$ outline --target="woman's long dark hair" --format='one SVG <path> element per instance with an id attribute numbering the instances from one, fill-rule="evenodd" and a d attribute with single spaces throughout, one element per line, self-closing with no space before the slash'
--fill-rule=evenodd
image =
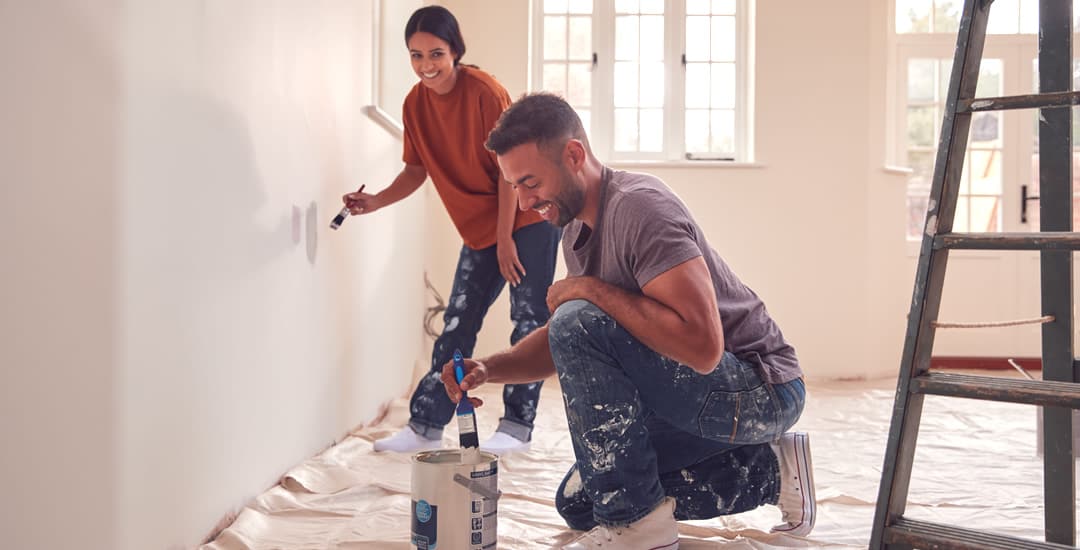
<path id="1" fill-rule="evenodd" d="M 405 38 L 406 44 L 416 32 L 426 32 L 441 39 L 449 44 L 456 66 L 467 50 L 457 20 L 449 10 L 441 6 L 433 5 L 418 9 L 410 17 L 405 28 Z"/>

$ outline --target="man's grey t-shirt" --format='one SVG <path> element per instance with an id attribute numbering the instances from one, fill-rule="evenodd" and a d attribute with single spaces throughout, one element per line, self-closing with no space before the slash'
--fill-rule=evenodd
<path id="1" fill-rule="evenodd" d="M 632 292 L 637 292 L 657 276 L 689 260 L 703 256 L 711 274 L 724 331 L 725 349 L 742 360 L 761 364 L 768 383 L 783 383 L 803 376 L 793 347 L 788 344 L 759 297 L 739 280 L 719 255 L 708 243 L 703 232 L 679 197 L 659 179 L 650 175 L 605 169 L 597 224 L 590 232 L 580 220 L 573 220 L 564 230 L 562 244 L 569 276 L 592 276 Z"/>

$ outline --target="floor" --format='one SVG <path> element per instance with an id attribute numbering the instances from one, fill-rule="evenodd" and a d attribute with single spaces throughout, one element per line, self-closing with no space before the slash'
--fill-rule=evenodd
<path id="1" fill-rule="evenodd" d="M 374 453 L 370 442 L 398 430 L 407 419 L 407 400 L 396 399 L 384 421 L 361 430 L 285 475 L 281 484 L 256 498 L 216 540 L 203 546 L 203 550 L 282 549 L 409 549 L 410 495 L 410 456 Z M 1042 538 L 1042 463 L 1036 452 L 1036 409 L 1029 406 L 931 396 L 926 398 L 907 516 L 1036 539 Z M 736 516 L 680 523 L 681 549 L 865 548 L 868 542 L 893 401 L 895 380 L 810 383 L 808 405 L 796 429 L 810 432 L 820 518 L 812 535 L 804 539 L 766 533 L 779 519 L 779 511 L 770 505 Z M 499 468 L 498 538 L 501 549 L 553 549 L 577 535 L 565 526 L 553 507 L 555 490 L 573 458 L 557 383 L 551 379 L 543 390 L 532 451 L 502 458 Z M 493 430 L 502 406 L 479 409 L 481 438 Z M 488 403 L 500 404 L 497 386 L 476 392 Z M 455 446 L 456 428 L 447 429 L 444 446 Z"/>

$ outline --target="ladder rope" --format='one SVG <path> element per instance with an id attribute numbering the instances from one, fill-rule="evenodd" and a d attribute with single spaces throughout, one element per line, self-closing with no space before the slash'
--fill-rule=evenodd
<path id="1" fill-rule="evenodd" d="M 934 321 L 930 324 L 936 328 L 979 328 L 1002 327 L 1036 324 L 1046 324 L 1054 321 L 1055 317 L 1051 315 L 1047 315 L 1037 318 L 990 322 L 945 322 Z"/>

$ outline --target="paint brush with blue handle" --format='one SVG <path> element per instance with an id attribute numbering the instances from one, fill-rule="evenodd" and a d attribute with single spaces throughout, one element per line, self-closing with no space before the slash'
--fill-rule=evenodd
<path id="1" fill-rule="evenodd" d="M 461 451 L 462 464 L 477 464 L 481 462 L 479 451 L 479 444 L 475 411 L 465 391 L 462 391 L 462 395 L 456 410 L 459 426 L 459 440 L 462 451 Z M 455 378 L 459 385 L 464 378 L 465 372 L 463 357 L 460 350 L 455 349 L 453 356 Z"/>

